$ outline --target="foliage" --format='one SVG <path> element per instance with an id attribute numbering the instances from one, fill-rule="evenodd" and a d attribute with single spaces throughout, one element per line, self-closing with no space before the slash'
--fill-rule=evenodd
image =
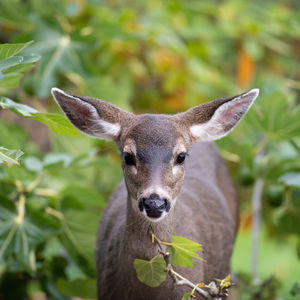
<path id="1" fill-rule="evenodd" d="M 193 258 L 202 259 L 197 253 L 202 250 L 201 245 L 195 242 L 183 237 L 179 236 L 172 236 L 172 242 L 159 241 L 152 233 L 152 239 L 157 241 L 159 245 L 167 245 L 170 256 L 170 262 L 172 266 L 193 267 Z M 152 258 L 150 261 L 139 259 L 135 259 L 134 264 L 139 280 L 144 283 L 148 285 L 153 287 L 158 286 L 166 279 L 166 274 L 165 270 L 166 266 L 166 263 L 163 258 L 159 256 L 163 253 L 159 253 L 156 257 Z"/>
<path id="2" fill-rule="evenodd" d="M 182 297 L 182 299 L 191 299 L 196 297 L 195 293 L 197 292 L 206 299 L 219 299 L 225 296 L 228 296 L 228 289 L 233 285 L 230 281 L 230 274 L 223 279 L 216 279 L 208 284 L 202 283 L 193 283 L 175 271 L 174 267 L 178 266 L 185 267 L 193 267 L 193 258 L 201 259 L 197 254 L 201 249 L 199 244 L 186 238 L 179 236 L 172 236 L 172 242 L 161 241 L 153 232 L 151 228 L 149 231 L 152 239 L 153 246 L 157 245 L 159 249 L 158 254 L 148 261 L 141 259 L 134 259 L 134 267 L 136 271 L 138 279 L 145 284 L 151 287 L 156 287 L 163 283 L 168 275 L 169 275 L 175 284 L 185 285 L 192 289 L 190 293 L 185 293 Z M 169 246 L 167 250 L 165 246 Z M 207 290 L 202 289 L 203 287 Z"/>
<path id="3" fill-rule="evenodd" d="M 239 282 L 238 287 L 244 291 L 242 295 L 241 300 L 259 299 L 266 300 L 271 300 L 276 299 L 277 290 L 279 289 L 280 285 L 280 283 L 274 278 L 272 276 L 266 279 L 262 282 L 259 284 L 253 284 L 251 277 L 250 277 L 246 274 L 239 274 Z"/>
<path id="4" fill-rule="evenodd" d="M 19 165 L 19 159 L 23 154 L 23 152 L 19 150 L 9 150 L 3 147 L 0 147 L 0 163 L 8 163 L 15 164 Z"/>
<path id="5" fill-rule="evenodd" d="M 281 240 L 289 247 L 290 236 L 300 242 L 299 222 L 300 198 L 299 178 L 300 168 L 299 47 L 300 25 L 298 1 L 206 1 L 188 1 L 166 0 L 121 2 L 117 1 L 72 1 L 0 0 L 0 40 L 5 43 L 0 46 L 0 252 L 0 297 L 7 299 L 22 299 L 39 291 L 54 299 L 67 299 L 72 296 L 93 297 L 96 291 L 88 292 L 95 279 L 93 251 L 99 215 L 105 206 L 105 200 L 121 178 L 118 153 L 111 144 L 82 137 L 58 111 L 50 97 L 50 88 L 56 85 L 75 94 L 84 94 L 107 100 L 126 109 L 141 112 L 173 113 L 214 98 L 236 94 L 253 87 L 259 87 L 261 92 L 257 102 L 238 127 L 227 137 L 218 142 L 222 156 L 226 159 L 238 187 L 241 200 L 241 225 L 249 215 L 249 195 L 256 179 L 262 178 L 264 182 L 263 209 L 263 221 L 271 238 Z M 43 124 L 49 126 L 54 133 L 64 133 L 69 137 L 50 133 Z M 289 286 L 298 287 L 296 278 Z M 247 283 L 241 293 L 247 295 Z"/>
<path id="6" fill-rule="evenodd" d="M 136 270 L 138 279 L 142 282 L 146 284 L 151 287 L 155 287 L 158 286 L 166 279 L 167 273 L 165 272 L 166 264 L 163 258 L 161 257 L 148 261 L 140 259 L 135 259 L 134 264 L 134 266 Z"/>
<path id="7" fill-rule="evenodd" d="M 193 258 L 199 259 L 201 260 L 202 258 L 198 256 L 198 252 L 202 250 L 201 245 L 186 238 L 179 236 L 172 236 L 172 241 L 169 245 L 169 250 L 171 254 L 171 262 L 173 266 L 178 266 L 193 267 Z"/>

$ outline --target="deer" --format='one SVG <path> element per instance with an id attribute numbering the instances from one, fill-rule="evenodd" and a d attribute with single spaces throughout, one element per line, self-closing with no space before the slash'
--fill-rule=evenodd
<path id="1" fill-rule="evenodd" d="M 149 260 L 158 253 L 158 245 L 152 243 L 148 233 L 149 226 L 160 240 L 170 241 L 173 235 L 179 235 L 203 244 L 201 255 L 204 259 L 195 261 L 193 268 L 177 267 L 178 272 L 196 284 L 200 282 L 208 283 L 217 278 L 224 278 L 230 271 L 230 261 L 238 224 L 239 209 L 237 193 L 226 166 L 213 141 L 221 138 L 230 133 L 247 112 L 259 94 L 259 89 L 254 89 L 233 97 L 222 98 L 200 104 L 185 111 L 173 115 L 161 114 L 133 114 L 105 101 L 89 97 L 71 95 L 57 88 L 51 88 L 53 97 L 71 123 L 80 131 L 90 136 L 115 142 L 121 154 L 122 159 L 123 179 L 110 198 L 101 218 L 98 231 L 96 250 L 97 286 L 99 300 L 146 300 L 167 299 L 174 300 L 181 299 L 184 293 L 192 291 L 188 287 L 177 285 L 169 277 L 158 287 L 149 287 L 138 280 L 133 264 L 136 258 Z M 203 299 L 200 294 L 197 299 Z"/>

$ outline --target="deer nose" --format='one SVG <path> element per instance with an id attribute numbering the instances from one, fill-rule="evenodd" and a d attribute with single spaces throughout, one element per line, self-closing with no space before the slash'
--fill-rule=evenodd
<path id="1" fill-rule="evenodd" d="M 170 208 L 170 202 L 166 199 L 161 199 L 158 194 L 153 193 L 147 198 L 142 198 L 139 203 L 139 208 L 141 212 L 145 209 L 147 216 L 151 218 L 159 218 L 162 214 L 164 211 L 168 212 Z"/>

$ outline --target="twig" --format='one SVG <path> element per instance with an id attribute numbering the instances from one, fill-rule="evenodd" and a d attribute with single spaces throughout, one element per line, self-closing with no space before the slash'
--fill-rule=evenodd
<path id="1" fill-rule="evenodd" d="M 224 294 L 222 288 L 223 287 L 217 287 L 215 283 L 213 282 L 208 285 L 201 283 L 195 284 L 190 281 L 175 271 L 170 261 L 170 256 L 172 255 L 168 252 L 163 250 L 162 245 L 169 246 L 172 244 L 168 242 L 161 241 L 157 238 L 153 232 L 152 228 L 150 228 L 150 234 L 152 239 L 152 243 L 156 242 L 160 250 L 159 251 L 158 255 L 151 259 L 151 261 L 155 260 L 159 255 L 162 255 L 166 263 L 166 268 L 165 270 L 172 279 L 175 285 L 184 285 L 189 287 L 193 289 L 191 294 L 193 295 L 195 291 L 199 293 L 202 297 L 208 300 L 221 300 L 223 296 L 227 294 L 228 287 Z M 203 286 L 209 289 L 206 291 L 199 286 Z"/>

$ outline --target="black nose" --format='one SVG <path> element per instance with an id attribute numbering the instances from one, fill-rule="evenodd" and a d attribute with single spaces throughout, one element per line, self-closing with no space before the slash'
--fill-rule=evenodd
<path id="1" fill-rule="evenodd" d="M 168 212 L 170 208 L 170 204 L 168 200 L 166 199 L 161 199 L 158 194 L 153 193 L 147 198 L 142 198 L 139 203 L 139 208 L 142 212 L 144 208 L 145 209 L 147 216 L 153 218 L 159 218 L 162 214 L 164 211 Z"/>

